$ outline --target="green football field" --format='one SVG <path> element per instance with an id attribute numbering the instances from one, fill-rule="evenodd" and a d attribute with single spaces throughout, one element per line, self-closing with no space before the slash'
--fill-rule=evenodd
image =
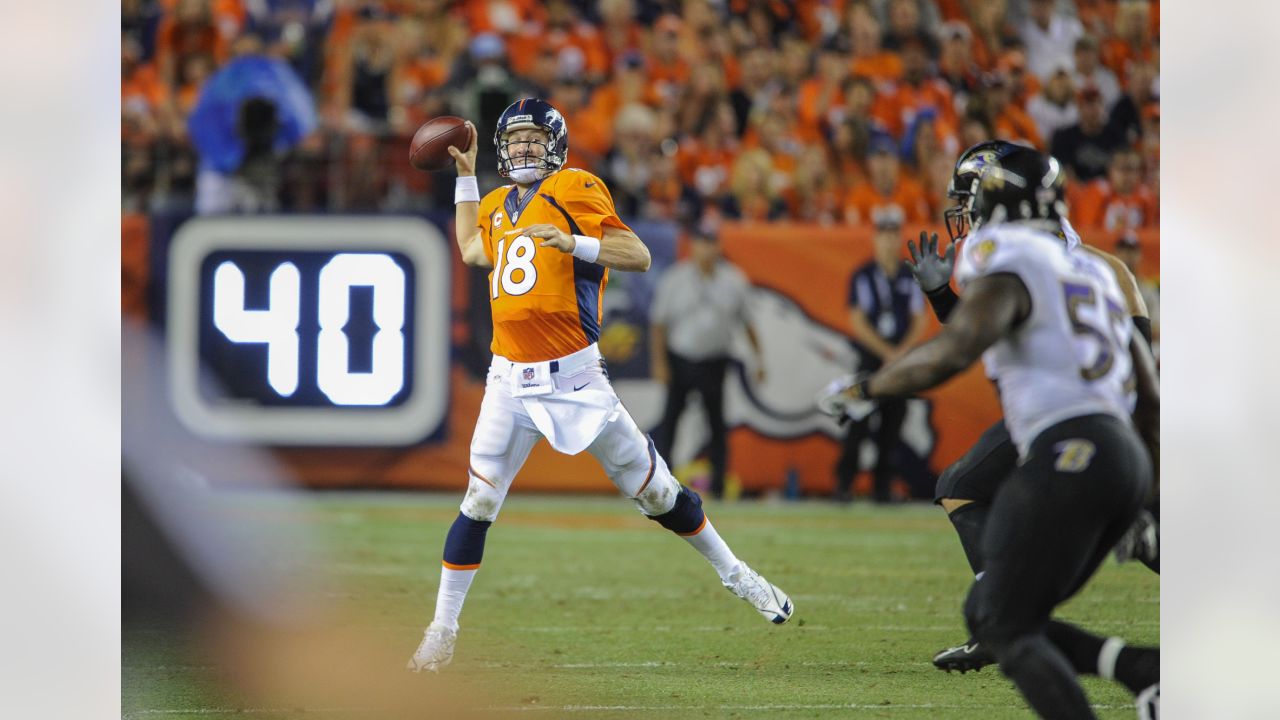
<path id="1" fill-rule="evenodd" d="M 386 650 L 356 669 L 479 709 L 487 716 L 522 718 L 1019 718 L 1032 716 L 1010 683 L 993 667 L 965 675 L 940 673 L 928 662 L 934 651 L 966 639 L 959 608 L 972 577 L 952 529 L 939 509 L 924 504 L 885 508 L 806 502 L 707 503 L 708 515 L 738 555 L 791 595 L 797 611 L 788 625 L 773 626 L 721 586 L 714 572 L 686 542 L 645 519 L 625 500 L 605 497 L 511 496 L 489 534 L 484 561 L 465 606 L 454 663 L 438 675 L 411 675 L 402 669 L 431 617 L 444 536 L 456 513 L 460 494 L 326 493 L 288 501 L 253 493 L 232 501 L 257 522 L 311 535 L 321 545 L 309 567 L 280 568 L 282 575 L 308 576 L 318 599 L 360 619 L 358 635 Z M 339 706 L 265 700 L 245 694 L 234 663 L 191 634 L 158 623 L 124 630 L 122 660 L 122 711 L 125 718 L 242 717 L 371 717 L 358 699 Z M 1119 566 L 1110 561 L 1060 615 L 1089 629 L 1144 644 L 1159 642 L 1159 579 L 1137 563 Z M 1101 718 L 1134 718 L 1130 696 L 1121 686 L 1087 677 L 1085 687 Z M 343 652 L 312 653 L 321 668 L 341 666 Z M 420 717 L 450 717 L 442 706 L 424 705 Z"/>

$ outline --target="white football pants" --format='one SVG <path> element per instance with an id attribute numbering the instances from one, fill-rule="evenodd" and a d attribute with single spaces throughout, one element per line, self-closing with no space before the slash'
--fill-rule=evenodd
<path id="1" fill-rule="evenodd" d="M 656 516 L 670 511 L 681 488 L 650 441 L 621 404 L 598 360 L 570 369 L 574 374 L 551 373 L 552 392 L 538 397 L 513 397 L 511 376 L 522 368 L 496 356 L 487 376 L 486 389 L 470 448 L 469 485 L 460 509 L 468 518 L 494 522 L 513 480 L 536 443 L 550 432 L 553 447 L 584 446 L 598 461 L 621 494 L 633 500 L 644 515 Z M 594 345 L 586 350 L 598 358 Z M 602 399 L 607 410 L 601 410 Z"/>

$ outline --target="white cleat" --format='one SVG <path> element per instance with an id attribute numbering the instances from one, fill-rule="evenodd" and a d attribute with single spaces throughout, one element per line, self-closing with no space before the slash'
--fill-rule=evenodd
<path id="1" fill-rule="evenodd" d="M 1146 688 L 1136 696 L 1136 703 L 1139 720 L 1159 720 L 1160 692 L 1159 682 Z"/>
<path id="2" fill-rule="evenodd" d="M 782 624 L 787 622 L 791 616 L 794 608 L 788 596 L 780 589 L 769 582 L 742 562 L 734 582 L 724 584 L 726 588 L 749 603 L 764 617 L 774 624 Z"/>
<path id="3" fill-rule="evenodd" d="M 450 663 L 453 656 L 457 633 L 457 628 L 450 628 L 439 624 L 433 623 L 425 630 L 423 639 L 415 652 L 408 662 L 406 668 L 416 673 L 424 670 L 436 672 L 442 667 Z"/>

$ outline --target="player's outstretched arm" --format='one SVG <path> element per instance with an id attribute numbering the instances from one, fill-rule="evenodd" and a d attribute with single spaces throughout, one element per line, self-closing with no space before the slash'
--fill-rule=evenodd
<path id="1" fill-rule="evenodd" d="M 458 177 L 455 193 L 455 217 L 456 237 L 463 261 L 466 265 L 489 268 L 493 266 L 485 253 L 480 230 L 477 222 L 480 196 L 475 175 L 475 161 L 478 150 L 477 130 L 471 122 L 467 120 L 466 124 L 471 134 L 469 149 L 464 152 L 453 146 L 446 148 L 454 159 Z"/>
<path id="2" fill-rule="evenodd" d="M 1121 260 L 1113 255 L 1092 246 L 1084 245 L 1083 248 L 1105 262 L 1113 272 L 1123 295 L 1130 315 L 1135 318 L 1149 318 L 1148 309 L 1142 296 L 1135 276 Z"/>
<path id="3" fill-rule="evenodd" d="M 912 259 L 906 263 L 915 280 L 924 292 L 940 322 L 946 323 L 959 298 L 949 285 L 955 261 L 955 243 L 949 244 L 941 257 L 937 252 L 938 237 L 936 233 L 930 234 L 926 231 L 921 231 L 919 250 L 913 241 L 908 240 L 908 249 Z"/>
<path id="4" fill-rule="evenodd" d="M 632 232 L 618 228 L 605 227 L 600 252 L 597 262 L 607 267 L 619 270 L 637 272 L 646 272 L 651 264 L 651 256 L 647 247 L 641 239 Z"/>
<path id="5" fill-rule="evenodd" d="M 646 245 L 632 232 L 612 227 L 605 227 L 601 239 L 585 238 L 580 245 L 578 237 L 570 234 L 551 224 L 538 224 L 516 231 L 541 240 L 538 246 L 555 248 L 590 262 L 594 262 L 609 268 L 623 271 L 646 272 L 651 264 L 651 257 Z M 588 244 L 599 246 L 587 248 Z"/>
<path id="6" fill-rule="evenodd" d="M 1031 303 L 1029 294 L 1021 279 L 1011 273 L 997 273 L 976 279 L 967 288 L 950 321 L 937 336 L 907 353 L 870 377 L 860 391 L 867 398 L 906 396 L 938 385 L 967 368 L 979 359 L 982 353 L 1025 318 L 1030 313 Z"/>

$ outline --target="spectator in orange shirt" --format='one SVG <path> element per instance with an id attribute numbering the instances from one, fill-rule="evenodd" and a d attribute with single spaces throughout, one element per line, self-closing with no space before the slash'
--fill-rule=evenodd
<path id="1" fill-rule="evenodd" d="M 849 0 L 796 0 L 795 7 L 800 30 L 806 40 L 816 45 L 821 43 L 839 33 L 841 17 Z"/>
<path id="2" fill-rule="evenodd" d="M 641 24 L 636 21 L 636 6 L 634 0 L 601 0 L 598 4 L 597 11 L 600 17 L 599 31 L 605 48 L 609 55 L 611 65 L 615 66 L 627 54 L 642 52 L 644 45 L 644 37 Z"/>
<path id="3" fill-rule="evenodd" d="M 1108 231 L 1134 230 L 1147 227 L 1154 227 L 1156 198 L 1153 193 L 1142 182 L 1143 170 L 1141 157 L 1135 149 L 1123 148 L 1113 153 L 1106 177 L 1091 181 L 1081 193 L 1072 214 L 1081 227 L 1104 229 Z"/>
<path id="4" fill-rule="evenodd" d="M 773 164 L 767 152 L 758 148 L 744 151 L 738 157 L 734 164 L 731 183 L 732 194 L 723 208 L 723 214 L 731 218 L 755 222 L 778 219 L 785 216 L 787 208 L 777 185 Z"/>
<path id="5" fill-rule="evenodd" d="M 851 74 L 864 76 L 878 82 L 896 81 L 902 74 L 902 62 L 896 53 L 884 50 L 881 45 L 881 26 L 871 9 L 863 2 L 849 5 L 846 12 L 846 28 L 852 43 L 853 57 L 851 65 Z"/>
<path id="6" fill-rule="evenodd" d="M 709 63 L 701 63 L 693 68 L 689 81 L 680 91 L 680 100 L 676 103 L 674 111 L 677 123 L 677 134 L 682 136 L 695 134 L 701 119 L 707 112 L 714 109 L 722 100 L 727 99 L 727 89 L 723 70 L 720 65 Z"/>
<path id="7" fill-rule="evenodd" d="M 205 81 L 211 76 L 215 68 L 213 58 L 207 54 L 195 53 L 185 57 L 180 68 L 180 82 L 173 99 L 173 109 L 177 117 L 184 120 L 190 113 L 194 106 Z"/>
<path id="8" fill-rule="evenodd" d="M 930 66 L 927 45 L 923 37 L 904 39 L 901 53 L 903 68 L 902 79 L 890 87 L 885 94 L 885 104 L 892 109 L 889 129 L 892 134 L 899 137 L 912 125 L 918 113 L 930 110 L 940 123 L 954 127 L 956 118 L 952 94 L 946 83 L 930 75 Z"/>
<path id="9" fill-rule="evenodd" d="M 972 107 L 965 114 L 960 123 L 960 147 L 967 148 L 995 137 L 995 133 L 990 119 L 980 108 Z"/>
<path id="10" fill-rule="evenodd" d="M 940 53 L 937 66 L 939 78 L 948 84 L 955 99 L 957 113 L 962 113 L 969 95 L 977 89 L 981 71 L 974 61 L 972 32 L 964 22 L 957 20 L 951 20 L 942 24 L 940 31 L 941 42 Z"/>
<path id="11" fill-rule="evenodd" d="M 788 206 L 790 219 L 829 226 L 839 221 L 842 214 L 841 197 L 829 159 L 827 151 L 821 145 L 811 145 L 806 147 L 798 161 L 790 185 L 783 194 Z"/>
<path id="12" fill-rule="evenodd" d="M 917 182 L 902 174 L 895 141 L 887 135 L 877 134 L 872 139 L 867 158 L 868 182 L 857 185 L 847 194 L 844 205 L 845 221 L 854 224 L 869 224 L 876 211 L 895 206 L 902 212 L 906 222 L 921 223 L 928 221 L 928 205 L 922 188 Z"/>
<path id="13" fill-rule="evenodd" d="M 938 14 L 936 8 L 931 0 L 889 0 L 880 4 L 886 30 L 882 39 L 882 45 L 886 50 L 901 52 L 905 43 L 922 38 L 926 39 L 928 54 L 932 57 L 938 55 L 938 48 L 932 37 L 932 30 L 938 25 Z"/>
<path id="14" fill-rule="evenodd" d="M 1027 101 L 1041 90 L 1041 82 L 1037 76 L 1027 71 L 1027 60 L 1025 50 L 1019 46 L 1014 46 L 1006 50 L 997 61 L 997 72 L 1003 73 L 1008 79 L 1013 102 L 1021 108 L 1025 108 Z"/>
<path id="15" fill-rule="evenodd" d="M 204 53 L 221 60 L 226 58 L 228 46 L 227 38 L 216 27 L 209 0 L 178 0 L 173 13 L 162 20 L 157 31 L 157 44 L 155 60 L 161 80 L 172 88 L 178 84 L 178 73 L 184 58 L 189 54 Z"/>
<path id="16" fill-rule="evenodd" d="M 686 191 L 678 175 L 676 151 L 663 142 L 659 152 L 654 155 L 650 163 L 651 174 L 649 182 L 641 198 L 636 216 L 648 219 L 668 221 L 676 221 L 687 216 L 690 208 L 686 206 Z"/>
<path id="17" fill-rule="evenodd" d="M 828 121 L 832 128 L 852 120 L 865 124 L 868 130 L 889 133 L 895 116 L 895 108 L 889 97 L 883 94 L 878 94 L 875 86 L 871 80 L 862 76 L 852 76 L 846 80 L 843 90 L 844 104 L 829 112 Z M 857 155 L 855 159 L 860 163 L 866 152 Z"/>
<path id="18" fill-rule="evenodd" d="M 576 7 L 567 0 L 550 0 L 545 4 L 546 20 L 541 25 L 530 23 L 525 25 L 521 32 L 508 36 L 506 43 L 511 66 L 519 75 L 529 73 L 532 61 L 540 50 L 550 48 L 558 54 L 570 47 L 575 48 L 582 55 L 584 76 L 593 83 L 602 81 L 609 67 L 608 56 L 603 40 L 593 25 L 580 20 Z"/>
<path id="19" fill-rule="evenodd" d="M 460 4 L 472 34 L 493 33 L 512 35 L 518 33 L 527 25 L 540 23 L 544 13 L 541 3 L 536 0 L 473 0 Z"/>
<path id="20" fill-rule="evenodd" d="M 719 24 L 710 24 L 698 27 L 694 44 L 695 49 L 690 58 L 690 62 L 696 65 L 715 65 L 721 69 L 726 85 L 730 87 L 738 85 L 741 81 L 741 66 L 738 60 L 736 46 L 727 28 Z"/>
<path id="21" fill-rule="evenodd" d="M 932 108 L 926 108 L 915 116 L 902 141 L 904 159 L 911 171 L 923 180 L 925 174 L 933 165 L 934 157 L 941 156 L 950 159 L 955 158 L 960 150 L 960 144 L 953 126 L 937 117 Z"/>
<path id="22" fill-rule="evenodd" d="M 776 73 L 781 85 L 788 88 L 799 88 L 813 76 L 812 62 L 813 48 L 801 37 L 790 35 L 785 35 L 780 38 L 776 55 Z"/>
<path id="23" fill-rule="evenodd" d="M 798 101 L 799 120 L 804 136 L 812 142 L 827 133 L 830 128 L 829 113 L 844 104 L 843 85 L 849 74 L 849 65 L 844 45 L 834 38 L 824 43 L 817 53 L 816 73 L 800 86 Z"/>
<path id="24" fill-rule="evenodd" d="M 391 78 L 391 99 L 393 115 L 400 119 L 401 127 L 412 130 L 430 118 L 445 113 L 442 104 L 434 101 L 440 94 L 432 92 L 444 85 L 449 76 L 449 66 L 455 56 L 465 45 L 462 37 L 449 37 L 458 31 L 465 32 L 460 20 L 454 18 L 452 22 L 445 18 L 430 24 L 416 19 L 403 21 L 400 27 L 401 47 Z"/>
<path id="25" fill-rule="evenodd" d="M 1033 120 L 1013 99 L 1009 81 L 1004 73 L 996 72 L 984 76 L 986 113 L 991 117 L 995 132 L 995 137 L 1039 148 L 1043 147 L 1043 140 Z"/>
<path id="26" fill-rule="evenodd" d="M 839 180 L 840 187 L 846 189 L 851 188 L 858 184 L 867 182 L 867 175 L 864 161 L 870 146 L 870 139 L 875 132 L 884 132 L 879 128 L 873 128 L 871 121 L 864 115 L 845 118 L 835 126 L 830 144 L 833 164 Z"/>
<path id="27" fill-rule="evenodd" d="M 595 125 L 603 136 L 609 137 L 611 145 L 613 120 L 621 108 L 633 104 L 642 104 L 656 107 L 660 101 L 653 86 L 648 77 L 645 58 L 640 52 L 631 52 L 622 56 L 616 65 L 611 79 L 592 92 L 586 118 L 578 119 L 574 127 L 585 122 Z"/>
<path id="28" fill-rule="evenodd" d="M 799 136 L 792 118 L 787 113 L 774 111 L 760 114 L 755 119 L 755 129 L 756 145 L 769 154 L 772 166 L 781 178 L 787 178 L 795 166 L 798 158 L 806 145 Z M 787 183 L 779 181 L 778 190 L 784 189 Z M 781 103 L 782 95 L 774 103 L 775 107 Z M 751 147 L 753 143 L 745 142 L 744 146 Z"/>
<path id="29" fill-rule="evenodd" d="M 122 35 L 121 48 L 121 90 L 122 136 L 151 136 L 156 130 L 157 116 L 165 99 L 167 87 L 161 81 L 153 64 L 142 62 L 142 45 L 128 35 Z"/>
<path id="30" fill-rule="evenodd" d="M 680 142 L 677 160 L 677 164 L 682 182 L 691 189 L 700 204 L 718 204 L 728 195 L 730 177 L 738 148 L 735 116 L 729 102 L 722 102 L 718 107 L 708 110 L 700 122 L 696 137 L 686 138 Z"/>
<path id="31" fill-rule="evenodd" d="M 999 57 L 1010 47 L 1020 44 L 1020 40 L 1008 17 L 1007 0 L 982 0 L 968 3 L 969 18 L 974 37 L 974 57 L 977 64 L 985 71 L 994 70 Z"/>
<path id="32" fill-rule="evenodd" d="M 648 72 L 661 102 L 668 104 L 676 103 L 680 90 L 689 79 L 690 67 L 681 51 L 681 33 L 683 29 L 683 22 L 677 15 L 667 14 L 660 17 L 655 23 L 649 36 L 648 49 Z"/>
<path id="33" fill-rule="evenodd" d="M 567 118 L 577 118 L 585 114 L 589 95 L 589 89 L 581 73 L 576 73 L 562 66 L 550 94 L 550 102 Z M 582 123 L 576 123 L 574 141 L 569 151 L 565 166 L 579 168 L 595 173 L 609 150 L 609 144 L 598 128 L 586 126 Z"/>
<path id="34" fill-rule="evenodd" d="M 1112 36 L 1104 42 L 1100 50 L 1102 62 L 1119 76 L 1125 77 L 1128 72 L 1129 64 L 1135 60 L 1154 60 L 1157 56 L 1154 49 L 1158 42 L 1153 42 L 1149 0 L 1120 0 L 1116 8 Z"/>

